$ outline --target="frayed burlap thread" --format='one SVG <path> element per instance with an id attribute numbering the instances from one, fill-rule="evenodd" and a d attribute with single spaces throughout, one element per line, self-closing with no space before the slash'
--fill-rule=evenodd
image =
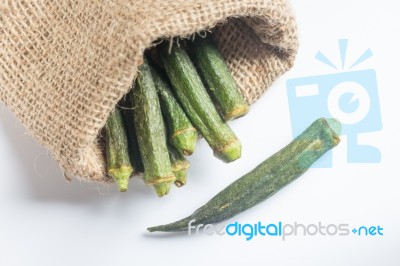
<path id="1" fill-rule="evenodd" d="M 129 89 L 141 63 L 144 50 L 157 40 L 176 36 L 189 37 L 194 33 L 204 30 L 212 30 L 219 47 L 227 61 L 237 83 L 249 103 L 253 103 L 273 81 L 292 66 L 297 50 L 296 26 L 292 13 L 285 0 L 206 0 L 200 1 L 170 0 L 109 0 L 105 1 L 91 0 L 0 0 L 0 98 L 16 115 L 34 137 L 49 150 L 68 176 L 73 176 L 85 181 L 110 182 L 105 173 L 105 164 L 98 138 L 99 133 L 112 109 Z"/>

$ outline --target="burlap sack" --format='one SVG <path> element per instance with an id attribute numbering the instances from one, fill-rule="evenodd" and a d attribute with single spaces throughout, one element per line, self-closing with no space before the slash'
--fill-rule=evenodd
<path id="1" fill-rule="evenodd" d="M 110 0 L 0 0 L 0 98 L 16 115 L 41 144 L 49 150 L 68 176 L 74 176 L 86 181 L 109 182 L 101 149 L 98 143 L 98 134 L 112 109 L 129 89 L 141 62 L 144 50 L 157 39 L 177 36 L 188 37 L 194 33 L 205 29 L 214 31 L 217 44 L 225 57 L 240 88 L 249 103 L 253 103 L 267 88 L 271 82 L 292 66 L 297 49 L 296 26 L 291 11 L 284 0 Z"/>

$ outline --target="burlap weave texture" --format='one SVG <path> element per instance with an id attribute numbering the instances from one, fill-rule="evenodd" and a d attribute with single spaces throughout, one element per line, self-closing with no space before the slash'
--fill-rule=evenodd
<path id="1" fill-rule="evenodd" d="M 105 174 L 105 163 L 98 141 L 98 135 L 112 109 L 129 89 L 142 59 L 144 50 L 157 40 L 177 36 L 186 37 L 203 30 L 212 30 L 218 46 L 226 59 L 237 83 L 249 103 L 253 103 L 268 87 L 277 78 L 292 66 L 297 50 L 297 41 L 295 21 L 286 0 L 174 0 L 56 0 L 0 0 L 0 98 L 16 115 L 34 137 L 49 150 L 68 175 L 87 181 L 106 182 L 111 181 Z"/>

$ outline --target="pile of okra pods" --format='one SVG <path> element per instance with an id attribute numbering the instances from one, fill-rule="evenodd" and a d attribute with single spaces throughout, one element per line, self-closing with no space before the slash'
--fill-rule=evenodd
<path id="1" fill-rule="evenodd" d="M 202 135 L 213 150 L 215 156 L 225 162 L 231 162 L 241 157 L 241 143 L 226 122 L 244 115 L 249 111 L 249 107 L 237 87 L 222 56 L 213 42 L 210 35 L 205 38 L 197 36 L 194 40 L 182 42 L 178 44 L 166 41 L 154 48 L 157 60 L 150 56 L 145 56 L 144 63 L 140 66 L 133 88 L 109 116 L 104 131 L 107 171 L 108 175 L 113 178 L 118 185 L 120 191 L 127 191 L 130 177 L 136 173 L 143 173 L 145 183 L 154 187 L 158 196 L 163 196 L 169 193 L 172 183 L 179 187 L 186 184 L 186 178 L 189 162 L 185 156 L 190 156 L 194 151 L 198 135 Z"/>

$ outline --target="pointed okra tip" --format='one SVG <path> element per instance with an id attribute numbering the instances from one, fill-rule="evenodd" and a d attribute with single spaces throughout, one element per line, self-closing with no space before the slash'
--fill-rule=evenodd
<path id="1" fill-rule="evenodd" d="M 151 232 L 175 232 L 184 231 L 188 230 L 188 227 L 189 223 L 194 222 L 193 225 L 197 224 L 196 223 L 196 220 L 191 217 L 193 216 L 190 216 L 175 222 L 167 224 L 155 226 L 147 228 L 148 231 Z"/>
<path id="2" fill-rule="evenodd" d="M 120 192 L 125 192 L 128 190 L 129 180 L 131 175 L 133 171 L 133 168 L 130 166 L 120 166 L 122 167 L 110 169 L 108 172 L 109 174 L 114 180 L 118 186 Z"/>
<path id="3" fill-rule="evenodd" d="M 147 228 L 148 232 L 152 233 L 155 232 L 174 232 L 174 230 L 169 230 L 171 229 L 167 226 L 163 225 L 158 225 L 160 226 L 156 226 Z"/>

